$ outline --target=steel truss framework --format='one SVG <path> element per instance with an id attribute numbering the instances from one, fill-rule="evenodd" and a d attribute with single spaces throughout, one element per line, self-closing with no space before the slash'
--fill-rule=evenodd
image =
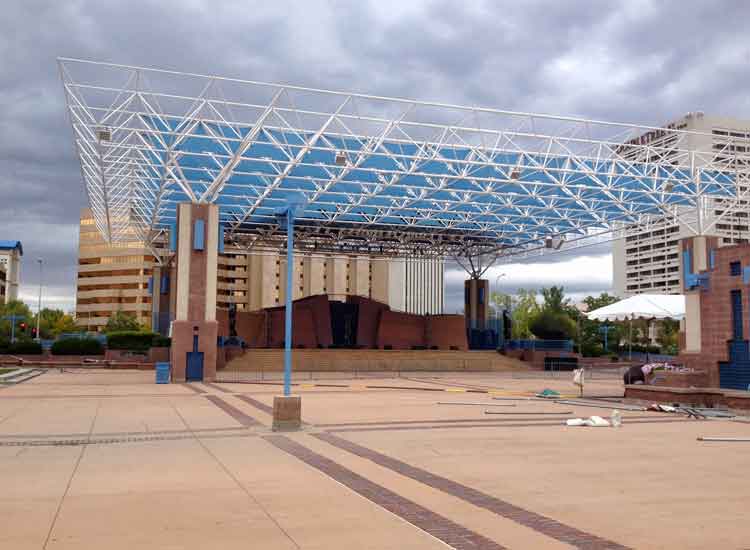
<path id="1" fill-rule="evenodd" d="M 389 254 L 451 255 L 455 257 L 493 257 L 543 247 L 545 239 L 562 238 L 570 241 L 667 217 L 683 220 L 697 233 L 702 233 L 710 200 L 737 201 L 747 198 L 737 190 L 736 156 L 687 149 L 688 131 L 666 130 L 678 138 L 661 147 L 640 137 L 665 129 L 372 96 L 69 59 L 58 60 L 83 178 L 98 227 L 107 240 L 154 240 L 175 221 L 176 204 L 187 201 L 218 204 L 228 239 L 242 246 L 282 246 L 285 232 L 275 215 L 291 194 L 303 193 L 306 204 L 297 222 L 296 245 L 301 248 Z"/>

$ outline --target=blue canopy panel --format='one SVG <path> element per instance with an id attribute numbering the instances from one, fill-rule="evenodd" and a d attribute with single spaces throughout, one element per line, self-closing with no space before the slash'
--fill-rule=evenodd
<path id="1" fill-rule="evenodd" d="M 155 194 L 166 180 L 166 191 L 158 213 L 162 220 L 175 218 L 175 204 L 190 199 L 165 167 L 172 159 L 197 196 L 205 192 L 231 159 L 233 164 L 220 193 L 213 199 L 221 208 L 221 218 L 228 223 L 241 219 L 249 226 L 274 223 L 275 213 L 293 193 L 301 191 L 311 203 L 303 210 L 302 219 L 329 222 L 334 216 L 338 224 L 355 226 L 370 225 L 461 231 L 514 242 L 499 235 L 528 231 L 528 237 L 573 231 L 602 223 L 602 219 L 617 220 L 644 214 L 658 214 L 665 205 L 692 205 L 698 192 L 719 197 L 736 196 L 735 177 L 730 171 L 699 169 L 699 183 L 694 180 L 688 168 L 617 160 L 590 160 L 565 155 L 494 151 L 457 146 L 433 145 L 325 133 L 314 139 L 315 134 L 264 127 L 247 143 L 252 127 L 171 119 L 140 115 L 148 130 L 141 131 L 144 158 L 152 165 L 148 186 Z M 190 127 L 190 137 L 179 135 Z M 250 205 L 255 205 L 251 214 L 247 214 Z M 233 158 L 241 149 L 241 158 Z"/>

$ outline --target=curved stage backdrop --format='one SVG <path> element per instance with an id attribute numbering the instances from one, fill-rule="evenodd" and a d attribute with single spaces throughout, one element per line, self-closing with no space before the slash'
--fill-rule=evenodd
<path id="1" fill-rule="evenodd" d="M 386 304 L 358 296 L 348 296 L 345 302 L 329 300 L 327 295 L 321 294 L 293 301 L 294 328 L 293 333 L 293 348 L 321 348 L 416 349 L 468 350 L 464 315 L 418 315 L 394 311 Z M 218 309 L 219 335 L 226 338 L 234 336 L 242 339 L 248 348 L 280 348 L 284 346 L 285 330 L 284 321 L 285 307 L 281 306 L 250 312 L 234 312 L 224 309 Z"/>

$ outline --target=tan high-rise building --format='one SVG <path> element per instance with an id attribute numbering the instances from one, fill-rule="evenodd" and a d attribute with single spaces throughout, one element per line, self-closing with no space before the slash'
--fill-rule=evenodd
<path id="1" fill-rule="evenodd" d="M 81 214 L 77 300 L 77 323 L 91 331 L 101 330 L 112 315 L 119 310 L 136 315 L 142 325 L 167 327 L 174 310 L 169 288 L 174 276 L 172 268 L 158 263 L 154 251 L 167 263 L 168 251 L 161 247 L 153 251 L 138 243 L 107 245 L 96 228 L 91 210 L 85 208 Z M 357 255 L 296 253 L 293 267 L 294 299 L 326 293 L 333 300 L 344 300 L 347 295 L 359 295 L 386 303 L 393 309 L 421 314 L 442 313 L 444 302 L 443 259 L 418 260 Z M 249 252 L 227 244 L 217 260 L 217 306 L 224 309 L 235 303 L 238 311 L 252 311 L 284 304 L 286 283 L 286 255 L 275 250 L 256 250 Z"/>
<path id="2" fill-rule="evenodd" d="M 643 293 L 677 294 L 682 292 L 681 280 L 682 272 L 679 239 L 695 236 L 684 223 L 665 222 L 647 227 L 636 227 L 628 230 L 623 238 L 613 242 L 613 285 L 615 294 L 622 297 Z M 654 131 L 637 139 L 639 145 L 651 144 L 662 149 L 662 162 L 670 161 L 670 156 L 677 158 L 680 150 L 707 152 L 713 151 L 717 157 L 733 160 L 738 169 L 737 192 L 745 192 L 749 186 L 750 121 L 710 116 L 697 111 L 665 126 L 663 131 Z M 746 242 L 750 237 L 750 215 L 748 201 L 736 201 L 728 211 L 725 199 L 711 199 L 709 211 L 716 221 L 707 235 L 719 237 L 719 246 Z M 628 155 L 626 144 L 622 155 L 639 161 L 642 149 L 634 148 L 634 155 Z M 669 129 L 694 131 L 702 134 L 679 135 Z M 670 147 L 676 148 L 670 154 Z"/>
<path id="3" fill-rule="evenodd" d="M 154 254 L 141 243 L 133 242 L 109 244 L 105 242 L 95 224 L 91 209 L 82 209 L 80 220 L 78 271 L 77 275 L 76 318 L 77 324 L 91 331 L 100 330 L 117 310 L 134 315 L 143 325 L 150 326 L 152 315 L 152 301 L 148 286 L 155 262 Z"/>

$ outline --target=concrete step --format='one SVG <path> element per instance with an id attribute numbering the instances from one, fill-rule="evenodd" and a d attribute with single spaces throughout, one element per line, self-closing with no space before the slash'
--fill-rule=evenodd
<path id="1" fill-rule="evenodd" d="M 346 372 L 359 371 L 363 372 L 428 371 L 527 371 L 530 367 L 527 363 L 490 351 L 387 350 L 386 350 L 297 349 L 293 351 L 293 369 L 298 372 Z M 247 349 L 244 354 L 229 361 L 223 371 L 264 371 L 271 372 L 282 371 L 284 351 L 280 349 Z"/>
<path id="2" fill-rule="evenodd" d="M 4 384 L 8 385 L 17 384 L 36 377 L 43 373 L 44 371 L 40 369 L 22 368 L 15 369 L 17 370 L 6 373 L 0 375 L 0 384 Z"/>

